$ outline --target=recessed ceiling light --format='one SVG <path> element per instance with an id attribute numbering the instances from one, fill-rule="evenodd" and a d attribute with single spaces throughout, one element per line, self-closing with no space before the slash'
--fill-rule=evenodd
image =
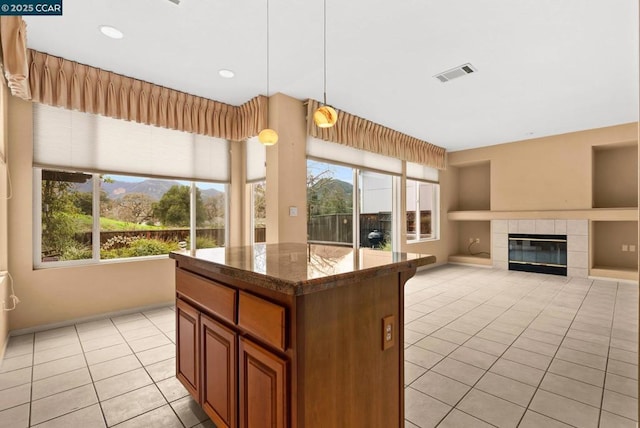
<path id="1" fill-rule="evenodd" d="M 123 37 L 123 33 L 115 27 L 106 25 L 101 25 L 103 26 L 98 27 L 102 34 L 110 38 L 115 39 L 122 39 Z"/>
<path id="2" fill-rule="evenodd" d="M 227 69 L 222 69 L 218 72 L 221 77 L 226 78 L 233 78 L 235 75 L 236 74 L 232 71 Z"/>

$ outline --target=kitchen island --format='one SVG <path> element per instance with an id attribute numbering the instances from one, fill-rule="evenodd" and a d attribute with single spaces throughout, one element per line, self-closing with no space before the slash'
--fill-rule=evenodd
<path id="1" fill-rule="evenodd" d="M 306 428 L 317 427 L 404 427 L 403 332 L 404 285 L 420 266 L 435 263 L 435 256 L 333 246 L 298 244 L 257 244 L 253 246 L 174 252 L 169 256 L 176 260 L 176 313 L 177 377 L 218 427 L 240 427 L 249 428 L 272 427 Z"/>

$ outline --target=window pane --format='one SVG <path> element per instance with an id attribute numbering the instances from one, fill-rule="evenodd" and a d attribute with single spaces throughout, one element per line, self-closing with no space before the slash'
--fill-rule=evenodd
<path id="1" fill-rule="evenodd" d="M 88 174 L 47 170 L 42 170 L 42 233 L 41 258 L 42 262 L 92 259 L 92 176 Z"/>
<path id="2" fill-rule="evenodd" d="M 167 254 L 171 251 L 178 249 L 178 242 L 189 237 L 189 185 L 182 182 L 141 177 L 113 175 L 101 176 L 100 189 L 100 259 L 107 259 L 137 257 Z"/>
<path id="3" fill-rule="evenodd" d="M 254 235 L 254 243 L 259 243 L 266 242 L 266 181 L 252 184 L 253 209 L 254 211 L 253 215 Z"/>
<path id="4" fill-rule="evenodd" d="M 406 180 L 406 223 L 407 241 L 416 240 L 418 231 L 417 229 L 418 223 L 416 222 L 417 200 L 417 182 L 413 180 Z"/>
<path id="5" fill-rule="evenodd" d="M 434 197 L 433 193 L 434 189 L 434 185 L 430 183 L 418 183 L 419 193 L 420 226 L 420 239 L 428 239 L 432 237 L 432 213 Z"/>
<path id="6" fill-rule="evenodd" d="M 350 168 L 311 160 L 307 160 L 307 196 L 308 240 L 312 242 L 338 243 L 348 245 L 353 245 L 353 170 Z"/>
<path id="7" fill-rule="evenodd" d="M 360 246 L 365 247 L 382 248 L 388 250 L 392 249 L 392 240 L 393 218 L 392 212 L 393 206 L 392 176 L 363 170 L 360 174 L 360 194 L 361 198 L 360 217 Z"/>
<path id="8" fill-rule="evenodd" d="M 435 229 L 434 230 L 438 214 L 437 209 L 437 188 L 438 184 L 406 179 L 406 193 L 407 241 L 412 241 L 437 238 Z"/>
<path id="9" fill-rule="evenodd" d="M 221 247 L 225 245 L 226 191 L 224 184 L 212 183 L 196 183 L 196 205 L 197 209 L 196 214 L 196 248 L 208 248 Z"/>

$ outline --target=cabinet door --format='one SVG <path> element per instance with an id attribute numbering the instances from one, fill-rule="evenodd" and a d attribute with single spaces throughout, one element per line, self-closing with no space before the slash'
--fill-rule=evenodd
<path id="1" fill-rule="evenodd" d="M 177 377 L 193 397 L 196 401 L 200 402 L 199 391 L 199 357 L 200 353 L 199 332 L 199 322 L 200 314 L 198 310 L 181 300 L 176 300 L 176 315 L 177 319 L 176 334 L 177 349 L 176 358 L 176 365 Z"/>
<path id="2" fill-rule="evenodd" d="M 287 394 L 287 365 L 286 361 L 248 340 L 241 337 L 239 341 L 239 372 L 240 404 L 240 428 L 286 428 Z"/>
<path id="3" fill-rule="evenodd" d="M 201 318 L 201 365 L 202 381 L 201 386 L 202 406 L 217 427 L 222 428 L 237 427 L 237 421 L 236 387 L 237 383 L 236 350 L 237 335 L 216 321 L 203 314 Z"/>

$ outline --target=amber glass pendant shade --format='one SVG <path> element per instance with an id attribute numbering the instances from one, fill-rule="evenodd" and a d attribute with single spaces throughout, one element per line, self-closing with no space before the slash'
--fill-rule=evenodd
<path id="1" fill-rule="evenodd" d="M 336 124 L 338 116 L 336 110 L 329 106 L 323 105 L 317 109 L 314 113 L 313 118 L 316 125 L 321 128 L 328 128 L 333 126 Z"/>
<path id="2" fill-rule="evenodd" d="M 259 142 L 266 146 L 270 146 L 275 145 L 278 141 L 278 135 L 276 131 L 272 129 L 266 128 L 259 132 L 258 138 Z"/>

